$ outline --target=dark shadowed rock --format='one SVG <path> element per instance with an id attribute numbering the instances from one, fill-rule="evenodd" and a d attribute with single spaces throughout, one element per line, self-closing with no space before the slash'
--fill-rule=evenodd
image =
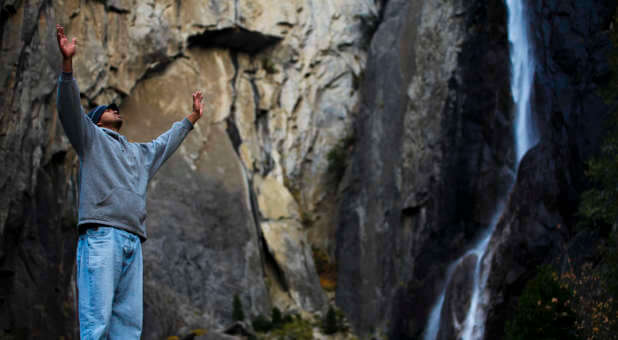
<path id="1" fill-rule="evenodd" d="M 361 332 L 368 332 L 374 327 L 384 329 L 394 338 L 416 337 L 422 333 L 431 307 L 441 290 L 447 265 L 463 252 L 491 218 L 490 208 L 498 195 L 506 190 L 506 183 L 512 176 L 508 169 L 513 157 L 510 141 L 504 141 L 511 136 L 510 102 L 508 56 L 504 4 L 500 1 L 464 3 L 457 1 L 393 1 L 388 3 L 380 26 L 372 43 L 363 86 L 363 97 L 356 133 L 362 135 L 345 179 L 337 241 L 338 281 L 337 302 Z"/>
<path id="2" fill-rule="evenodd" d="M 453 320 L 457 320 L 457 324 L 462 324 L 466 317 L 470 304 L 471 294 L 474 281 L 474 271 L 477 258 L 475 254 L 470 254 L 462 259 L 462 260 L 456 267 L 449 283 L 446 289 L 446 294 L 442 311 L 440 330 L 438 334 L 438 339 L 445 340 L 456 339 L 459 329 L 455 328 Z"/>
<path id="3" fill-rule="evenodd" d="M 205 47 L 210 46 L 228 48 L 249 53 L 254 53 L 270 46 L 281 40 L 281 37 L 266 35 L 259 32 L 253 32 L 241 27 L 232 27 L 212 32 L 207 32 L 200 35 L 191 36 L 188 41 L 190 45 L 199 45 Z"/>
<path id="4" fill-rule="evenodd" d="M 544 1 L 528 0 L 533 24 L 536 28 L 533 41 L 537 61 L 533 98 L 533 109 L 541 138 L 539 145 L 531 150 L 521 163 L 516 184 L 493 241 L 497 247 L 489 283 L 491 300 L 489 308 L 487 338 L 501 337 L 508 307 L 512 307 L 526 280 L 532 276 L 537 266 L 543 263 L 557 261 L 560 254 L 564 253 L 571 244 L 576 245 L 581 242 L 590 244 L 591 240 L 570 240 L 575 229 L 577 207 L 579 195 L 585 184 L 584 169 L 586 160 L 597 152 L 608 112 L 607 106 L 600 97 L 600 88 L 607 82 L 609 39 L 606 32 L 614 9 L 607 1 L 580 2 L 576 1 Z M 582 259 L 589 255 L 589 251 L 583 251 L 575 257 Z"/>

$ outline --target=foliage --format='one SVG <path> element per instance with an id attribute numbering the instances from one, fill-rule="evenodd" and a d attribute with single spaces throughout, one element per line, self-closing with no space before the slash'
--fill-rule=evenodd
<path id="1" fill-rule="evenodd" d="M 605 249 L 605 253 L 606 269 L 604 273 L 604 278 L 608 284 L 607 288 L 610 296 L 618 297 L 618 231 L 614 231 L 610 236 L 609 246 Z M 618 319 L 618 314 L 616 316 Z"/>
<path id="2" fill-rule="evenodd" d="M 276 339 L 285 340 L 309 340 L 313 339 L 313 332 L 311 323 L 307 320 L 300 318 L 295 318 L 291 322 L 283 324 L 283 327 L 272 332 L 272 338 Z"/>
<path id="3" fill-rule="evenodd" d="M 562 275 L 561 280 L 564 286 L 571 290 L 575 297 L 571 306 L 577 315 L 576 330 L 581 339 L 618 339 L 618 303 L 615 299 L 618 295 L 618 233 L 615 229 L 618 222 L 618 111 L 617 107 L 618 103 L 618 7 L 616 7 L 609 32 L 613 47 L 609 55 L 610 75 L 607 83 L 601 90 L 604 98 L 613 110 L 610 117 L 608 134 L 603 141 L 599 155 L 588 161 L 586 174 L 593 187 L 583 193 L 578 211 L 581 219 L 579 224 L 589 228 L 600 230 L 603 235 L 612 225 L 615 231 L 610 234 L 599 258 L 595 264 L 587 263 L 580 268 L 575 269 L 571 266 L 568 272 Z"/>
<path id="4" fill-rule="evenodd" d="M 274 307 L 271 314 L 271 320 L 268 320 L 268 318 L 262 315 L 258 315 L 252 322 L 252 326 L 256 332 L 267 333 L 274 329 L 282 329 L 285 325 L 294 321 L 292 315 L 288 314 L 283 316 L 280 310 L 276 307 Z"/>
<path id="5" fill-rule="evenodd" d="M 355 137 L 351 135 L 346 137 L 341 140 L 328 152 L 327 157 L 328 165 L 327 172 L 332 176 L 332 180 L 336 183 L 339 183 L 343 177 L 345 170 L 347 166 L 347 158 L 350 150 L 355 141 Z"/>
<path id="6" fill-rule="evenodd" d="M 233 310 L 232 317 L 234 321 L 243 321 L 245 318 L 241 302 L 239 297 L 236 293 L 234 296 L 233 303 Z"/>
<path id="7" fill-rule="evenodd" d="M 560 282 L 562 287 L 571 291 L 573 298 L 567 301 L 569 306 L 575 313 L 577 318 L 575 322 L 576 332 L 579 338 L 589 340 L 602 339 L 607 340 L 614 339 L 618 339 L 618 324 L 616 320 L 618 309 L 614 296 L 609 292 L 608 279 L 602 275 L 604 271 L 590 263 L 585 263 L 580 269 L 574 270 L 572 266 L 569 271 L 561 275 Z"/>
<path id="8" fill-rule="evenodd" d="M 266 317 L 262 315 L 258 315 L 252 322 L 253 329 L 257 332 L 261 332 L 264 333 L 268 332 L 273 328 L 271 323 Z"/>
<path id="9" fill-rule="evenodd" d="M 328 312 L 327 313 L 323 320 L 322 329 L 324 334 L 333 334 L 337 332 L 338 332 L 338 326 L 337 319 L 335 311 L 332 306 L 329 306 Z"/>
<path id="10" fill-rule="evenodd" d="M 312 247 L 312 252 L 314 261 L 318 275 L 319 275 L 320 283 L 323 289 L 327 291 L 334 291 L 336 288 L 337 274 L 336 265 L 330 261 L 328 256 L 325 251 L 321 249 L 316 247 Z"/>
<path id="11" fill-rule="evenodd" d="M 274 307 L 271 314 L 272 324 L 273 328 L 279 328 L 283 325 L 281 311 L 276 307 Z"/>
<path id="12" fill-rule="evenodd" d="M 574 330 L 575 320 L 575 315 L 570 306 L 572 300 L 572 296 L 567 288 L 560 285 L 557 274 L 548 266 L 541 266 L 535 278 L 529 281 L 521 294 L 516 311 L 512 319 L 505 324 L 506 340 L 525 340 L 529 339 L 546 340 L 561 340 L 576 339 Z"/>
<path id="13" fill-rule="evenodd" d="M 602 144 L 600 154 L 588 161 L 586 175 L 592 183 L 593 187 L 583 193 L 578 213 L 583 217 L 581 225 L 598 229 L 603 226 L 610 226 L 618 222 L 618 111 L 611 113 L 609 124 L 609 132 Z M 609 60 L 611 75 L 608 83 L 602 90 L 605 100 L 610 104 L 616 102 L 618 96 L 618 15 L 615 15 L 610 32 L 610 37 L 614 47 L 610 54 Z"/>
<path id="14" fill-rule="evenodd" d="M 592 159 L 588 163 L 588 168 L 586 172 L 587 177 L 593 182 L 594 187 L 584 192 L 579 209 L 579 214 L 583 217 L 584 224 L 596 228 L 605 225 L 612 225 L 618 220 L 618 133 L 617 124 L 614 122 L 614 128 L 610 135 L 606 138 L 601 150 L 601 155 Z M 618 121 L 618 116 L 616 113 L 614 119 Z"/>
<path id="15" fill-rule="evenodd" d="M 339 331 L 345 333 L 349 331 L 349 328 L 347 323 L 346 320 L 344 312 L 340 309 L 335 307 L 335 311 L 338 325 Z"/>
<path id="16" fill-rule="evenodd" d="M 272 312 L 273 320 L 269 321 L 265 316 L 261 315 L 255 318 L 252 323 L 254 330 L 259 333 L 258 336 L 259 339 L 296 340 L 305 340 L 313 339 L 313 332 L 311 323 L 307 320 L 303 320 L 299 315 L 295 319 L 291 314 L 282 315 L 279 309 L 275 307 Z"/>

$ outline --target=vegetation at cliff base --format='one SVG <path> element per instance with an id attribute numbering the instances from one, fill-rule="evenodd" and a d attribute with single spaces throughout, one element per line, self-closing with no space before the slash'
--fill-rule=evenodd
<path id="1" fill-rule="evenodd" d="M 618 326 L 617 322 L 618 310 L 616 305 L 615 296 L 610 293 L 608 282 L 603 276 L 603 271 L 596 267 L 591 263 L 586 263 L 576 270 L 572 267 L 560 277 L 561 286 L 567 289 L 573 294 L 573 298 L 570 302 L 570 306 L 576 314 L 575 329 L 578 339 L 594 340 L 599 339 L 607 340 L 618 339 Z"/>
<path id="2" fill-rule="evenodd" d="M 276 307 L 273 308 L 270 321 L 265 315 L 259 315 L 253 319 L 252 324 L 254 330 L 258 333 L 257 338 L 260 339 L 291 339 L 306 340 L 313 339 L 313 330 L 311 322 L 303 319 L 297 315 L 293 316 L 289 314 L 283 315 L 279 309 Z"/>
<path id="3" fill-rule="evenodd" d="M 542 340 L 559 339 L 564 340 L 577 339 L 574 331 L 575 319 L 574 311 L 570 307 L 570 303 L 573 298 L 569 290 L 560 285 L 555 272 L 548 266 L 541 266 L 536 277 L 527 283 L 520 297 L 513 319 L 507 322 L 505 331 L 507 340 L 524 340 L 533 339 Z"/>
<path id="4" fill-rule="evenodd" d="M 330 305 L 328 311 L 323 321 L 322 329 L 325 335 L 326 334 L 333 334 L 337 332 L 339 328 L 338 326 L 337 317 L 334 308 Z"/>

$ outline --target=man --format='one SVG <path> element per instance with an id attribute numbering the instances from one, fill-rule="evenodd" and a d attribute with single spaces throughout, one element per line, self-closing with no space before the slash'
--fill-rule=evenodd
<path id="1" fill-rule="evenodd" d="M 59 48 L 63 56 L 63 71 L 59 79 L 57 98 L 58 113 L 66 134 L 77 153 L 80 161 L 78 226 L 79 234 L 77 249 L 77 278 L 80 339 L 139 339 L 142 329 L 143 309 L 142 286 L 142 253 L 141 244 L 147 237 L 145 222 L 146 214 L 146 195 L 148 183 L 160 167 L 175 151 L 203 113 L 202 94 L 199 90 L 193 93 L 193 112 L 180 122 L 174 123 L 171 129 L 149 143 L 130 143 L 119 133 L 123 120 L 115 104 L 99 106 L 86 115 L 80 103 L 80 92 L 72 74 L 72 59 L 76 53 L 77 41 L 74 37 L 70 43 L 62 26 L 57 25 L 57 37 Z"/>

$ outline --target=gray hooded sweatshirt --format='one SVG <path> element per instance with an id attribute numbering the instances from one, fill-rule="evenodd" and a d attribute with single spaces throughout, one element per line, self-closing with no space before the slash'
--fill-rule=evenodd
<path id="1" fill-rule="evenodd" d="M 80 161 L 78 225 L 91 224 L 106 225 L 126 230 L 139 236 L 144 241 L 147 237 L 145 221 L 146 217 L 146 194 L 149 181 L 161 166 L 179 146 L 193 126 L 186 118 L 173 124 L 171 129 L 149 143 L 131 143 L 123 136 L 112 130 L 96 126 L 84 112 L 80 102 L 80 92 L 76 82 L 71 73 L 62 73 L 59 79 L 57 98 L 58 113 L 66 134 L 77 153 Z"/>

